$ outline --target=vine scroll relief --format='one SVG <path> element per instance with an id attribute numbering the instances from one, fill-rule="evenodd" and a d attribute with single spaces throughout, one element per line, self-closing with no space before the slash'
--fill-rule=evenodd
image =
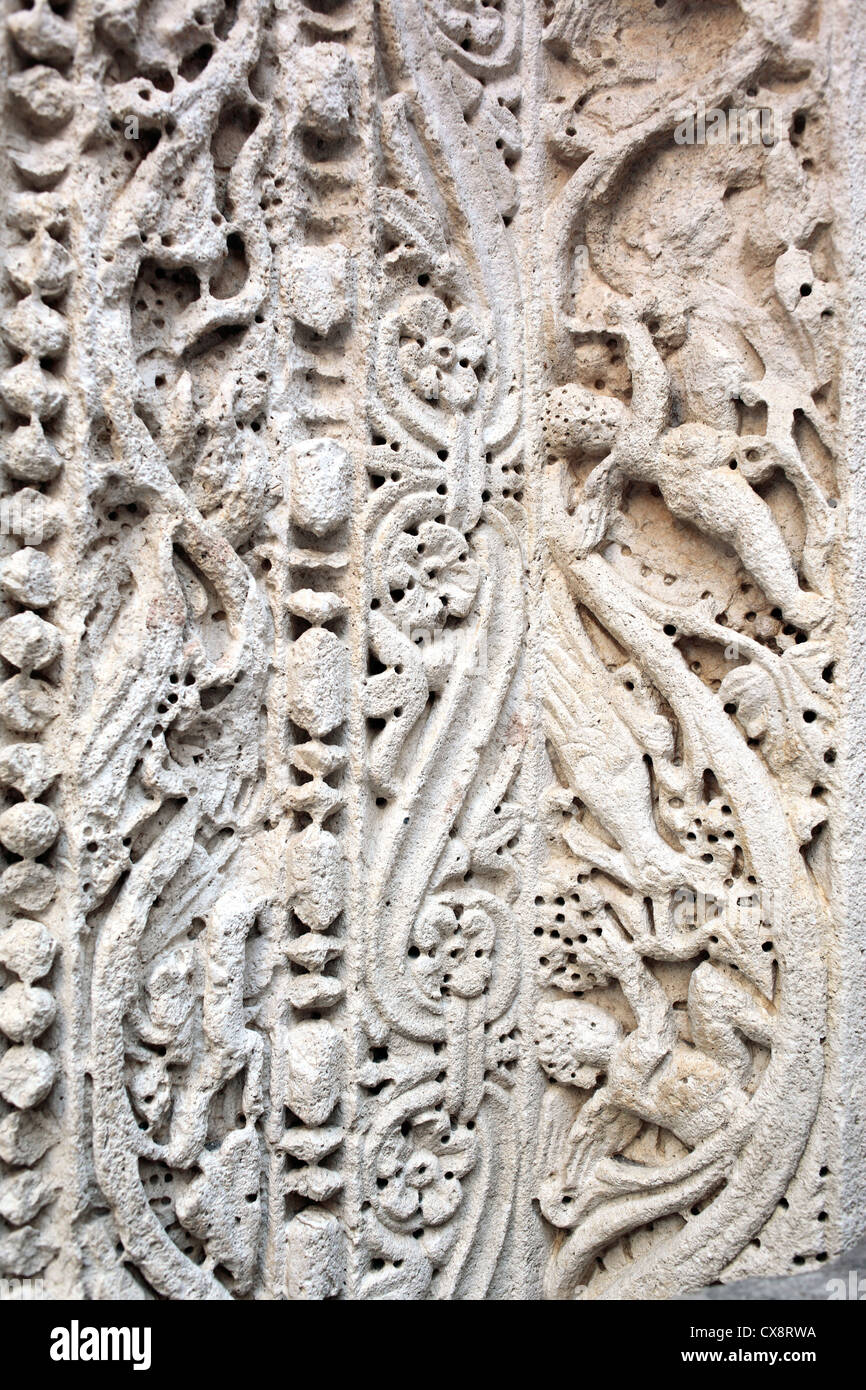
<path id="1" fill-rule="evenodd" d="M 836 311 L 838 306 L 823 150 L 819 16 L 808 6 L 725 6 L 687 14 L 686 9 L 555 5 L 545 32 L 549 71 L 547 252 L 551 272 L 544 338 L 559 381 L 545 395 L 544 524 L 551 563 L 545 577 L 543 702 L 553 771 L 550 876 L 537 933 L 545 987 L 536 1020 L 539 1058 L 552 1084 L 544 1100 L 541 1211 L 559 1231 L 544 1281 L 549 1296 L 661 1297 L 717 1279 L 745 1249 L 753 1253 L 800 1166 L 820 1110 L 827 1001 L 826 962 L 831 865 L 828 819 L 836 754 L 833 741 L 837 609 L 830 566 L 836 511 Z M 811 1152 L 800 1178 L 813 1221 L 826 1168 Z"/>
<path id="2" fill-rule="evenodd" d="M 682 0 L 237 0 L 101 0 L 89 7 L 38 0 L 6 17 L 3 431 L 0 814 L 0 1276 L 43 1280 L 53 1296 L 96 1298 L 302 1299 L 661 1298 L 719 1279 L 820 1261 L 838 1245 L 837 1121 L 825 1087 L 834 1044 L 833 944 L 839 929 L 836 735 L 845 598 L 836 557 L 846 501 L 839 403 L 841 295 L 826 109 L 828 20 L 809 0 L 693 6 Z"/>

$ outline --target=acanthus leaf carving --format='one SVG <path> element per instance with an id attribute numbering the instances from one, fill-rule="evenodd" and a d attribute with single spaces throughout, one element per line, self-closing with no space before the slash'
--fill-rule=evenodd
<path id="1" fill-rule="evenodd" d="M 850 944 L 846 625 L 850 623 L 848 280 L 831 108 L 841 21 L 833 0 L 698 7 L 627 0 L 344 0 L 98 0 L 92 11 L 38 1 L 6 18 L 11 100 L 5 111 L 0 543 L 0 1278 L 41 1279 L 52 1296 L 138 1300 L 651 1299 L 828 1258 L 850 1233 L 848 1109 L 834 1098 L 852 1005 L 838 964 Z"/>

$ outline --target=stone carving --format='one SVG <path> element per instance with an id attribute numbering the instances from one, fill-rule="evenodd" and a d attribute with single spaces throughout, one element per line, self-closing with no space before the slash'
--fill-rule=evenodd
<path id="1" fill-rule="evenodd" d="M 836 5 L 734 1 L 698 11 L 666 0 L 385 0 L 377 7 L 306 0 L 100 0 L 88 13 L 39 0 L 5 19 L 9 99 L 3 118 L 2 495 L 0 499 L 0 848 L 0 1277 L 41 1278 L 51 1296 L 91 1299 L 419 1299 L 668 1297 L 706 1282 L 821 1262 L 850 1235 L 837 1165 L 843 1123 L 831 1091 L 845 999 L 834 952 L 845 926 L 838 720 L 844 719 L 846 437 L 839 383 L 847 345 L 827 106 Z"/>
<path id="2" fill-rule="evenodd" d="M 816 15 L 802 5 L 771 32 L 744 7 L 704 18 L 700 57 L 710 71 L 646 67 L 658 15 L 636 20 L 617 68 L 596 56 L 615 38 L 613 19 L 557 4 L 545 32 L 547 52 L 561 61 L 549 107 L 549 160 L 574 170 L 547 213 L 555 267 L 549 304 L 549 351 L 562 381 L 546 393 L 546 531 L 553 564 L 547 582 L 545 726 L 556 776 L 549 804 L 557 820 L 540 945 L 545 993 L 537 1015 L 539 1057 L 553 1084 L 544 1102 L 545 1153 L 539 1192 L 544 1216 L 562 1231 L 548 1262 L 545 1288 L 552 1297 L 667 1296 L 718 1278 L 767 1223 L 799 1165 L 818 1114 L 822 1082 L 829 891 L 824 839 L 833 789 L 834 669 L 839 646 L 830 557 L 834 531 L 835 307 L 827 189 L 797 137 L 822 138 Z M 769 142 L 716 144 L 685 161 L 669 135 L 698 92 L 708 106 L 770 106 L 777 126 Z M 659 210 L 638 224 L 637 204 Z M 664 217 L 676 181 L 676 209 Z"/>
<path id="3" fill-rule="evenodd" d="M 38 1275 L 59 1250 L 50 1215 L 60 1185 L 50 1160 L 57 1133 L 49 1105 L 59 1068 L 50 1030 L 58 1010 L 52 985 L 59 981 L 58 933 L 43 920 L 58 892 L 53 852 L 61 826 L 55 808 L 58 765 L 51 744 L 51 726 L 60 709 L 59 673 L 63 663 L 63 637 L 54 619 L 65 585 L 55 557 L 61 526 L 59 508 L 41 488 L 60 475 L 70 442 L 64 416 L 68 393 L 60 367 L 69 342 L 63 307 L 74 269 L 66 244 L 69 209 L 59 188 L 74 147 L 67 133 L 74 105 L 67 70 L 74 51 L 75 29 L 44 4 L 10 15 L 8 29 L 15 54 L 26 70 L 10 81 L 10 96 L 20 101 L 24 117 L 51 135 L 37 145 L 10 150 L 7 180 L 8 238 L 4 260 L 10 294 L 0 327 L 11 360 L 0 376 L 0 397 L 10 423 L 4 442 L 5 552 L 0 567 L 4 614 L 0 627 L 0 651 L 10 673 L 0 688 L 0 719 L 5 735 L 0 775 L 7 805 L 0 816 L 0 841 L 7 859 L 0 882 L 7 917 L 0 950 L 6 981 L 0 999 L 0 1032 L 7 1045 L 0 1059 L 0 1093 L 6 1109 L 0 1120 L 0 1155 L 5 1169 L 0 1179 L 0 1275 L 29 1278 Z"/>
<path id="4" fill-rule="evenodd" d="M 516 251 L 502 211 L 503 161 L 475 132 L 468 114 L 500 90 L 510 100 L 517 52 L 513 18 L 470 7 L 465 26 L 484 33 L 484 91 L 450 29 L 455 15 L 394 3 L 383 10 L 383 55 L 390 86 L 379 94 L 386 176 L 377 194 L 381 236 L 387 247 L 377 279 L 378 326 L 368 468 L 372 490 L 365 517 L 369 619 L 364 705 L 368 732 L 369 915 L 365 930 L 367 999 L 361 1024 L 371 1049 L 357 1076 L 364 1098 L 358 1121 L 367 1136 L 368 1189 L 363 1195 L 364 1245 L 359 1297 L 482 1297 L 487 1293 L 510 1219 L 519 1160 L 510 1068 L 516 1059 L 518 958 L 514 848 L 520 833 L 519 811 L 508 798 L 521 756 L 519 661 L 525 620 L 521 582 L 522 368 Z M 399 89 L 391 74 L 411 73 L 411 90 Z"/>

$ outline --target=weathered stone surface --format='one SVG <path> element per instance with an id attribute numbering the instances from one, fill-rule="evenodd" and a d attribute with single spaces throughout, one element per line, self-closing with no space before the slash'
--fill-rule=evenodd
<path id="1" fill-rule="evenodd" d="M 32 1169 L 23 1169 L 2 1180 L 0 1187 L 0 1214 L 11 1226 L 20 1227 L 31 1221 L 55 1195 L 42 1174 Z"/>
<path id="2" fill-rule="evenodd" d="M 7 986 L 0 995 L 0 1026 L 7 1038 L 16 1043 L 32 1041 L 45 1031 L 55 1016 L 56 1006 L 53 997 L 47 990 L 25 984 L 18 981 Z"/>
<path id="3" fill-rule="evenodd" d="M 289 708 L 294 721 L 315 736 L 322 737 L 333 732 L 345 720 L 348 661 L 344 646 L 332 631 L 319 627 L 309 629 L 293 645 L 288 676 Z"/>
<path id="4" fill-rule="evenodd" d="M 0 379 L 0 1274 L 43 1279 L 48 1297 L 83 1299 L 668 1299 L 800 1271 L 818 1279 L 866 1227 L 866 883 L 859 846 L 866 826 L 866 555 L 863 495 L 866 168 L 849 113 L 864 103 L 866 19 L 848 0 L 461 0 L 99 1 L 35 2 L 3 17 L 8 100 L 2 110 Z"/>
<path id="5" fill-rule="evenodd" d="M 51 968 L 57 947 L 57 941 L 42 923 L 27 918 L 20 918 L 13 921 L 0 935 L 0 962 L 11 972 L 28 984 L 45 976 Z"/>
<path id="6" fill-rule="evenodd" d="M 340 1035 L 328 1021 L 310 1019 L 296 1025 L 288 1031 L 285 1037 L 286 1103 L 302 1123 L 312 1127 L 323 1125 L 329 1118 L 337 1105 L 340 1094 L 340 1075 L 343 1058 L 343 1048 Z"/>
<path id="7" fill-rule="evenodd" d="M 59 824 L 56 816 L 49 806 L 32 802 L 19 802 L 0 814 L 0 843 L 12 853 L 24 857 L 36 857 L 50 848 L 58 834 Z"/>
<path id="8" fill-rule="evenodd" d="M 333 1298 L 341 1292 L 344 1284 L 345 1254 L 345 1238 L 340 1224 L 334 1216 L 323 1210 L 311 1207 L 303 1211 L 288 1224 L 286 1235 L 286 1294 L 289 1299 L 318 1300 Z"/>
<path id="9" fill-rule="evenodd" d="M 328 438 L 316 438 L 295 446 L 292 452 L 290 492 L 292 517 L 298 527 L 322 538 L 332 532 L 348 519 L 351 508 L 353 477 L 352 460 L 346 449 L 336 440 Z"/>
<path id="10" fill-rule="evenodd" d="M 61 640 L 58 631 L 31 610 L 8 618 L 0 627 L 0 654 L 12 665 L 22 670 L 38 669 L 47 665 L 59 655 L 61 648 Z"/>
<path id="11" fill-rule="evenodd" d="M 47 1096 L 55 1076 L 55 1066 L 50 1056 L 38 1047 L 26 1046 L 9 1046 L 0 1059 L 0 1096 L 11 1105 L 23 1110 L 29 1109 L 37 1105 Z"/>

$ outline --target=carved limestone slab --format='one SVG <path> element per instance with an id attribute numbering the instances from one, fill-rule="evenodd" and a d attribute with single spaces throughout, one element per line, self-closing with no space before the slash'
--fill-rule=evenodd
<path id="1" fill-rule="evenodd" d="M 820 1268 L 866 1226 L 862 819 L 858 652 L 861 441 L 857 168 L 844 112 L 853 60 L 866 58 L 862 19 L 833 0 L 121 0 L 11 0 L 5 11 L 0 406 L 0 1292 L 34 1278 L 52 1299 L 665 1299 L 712 1282 Z"/>

